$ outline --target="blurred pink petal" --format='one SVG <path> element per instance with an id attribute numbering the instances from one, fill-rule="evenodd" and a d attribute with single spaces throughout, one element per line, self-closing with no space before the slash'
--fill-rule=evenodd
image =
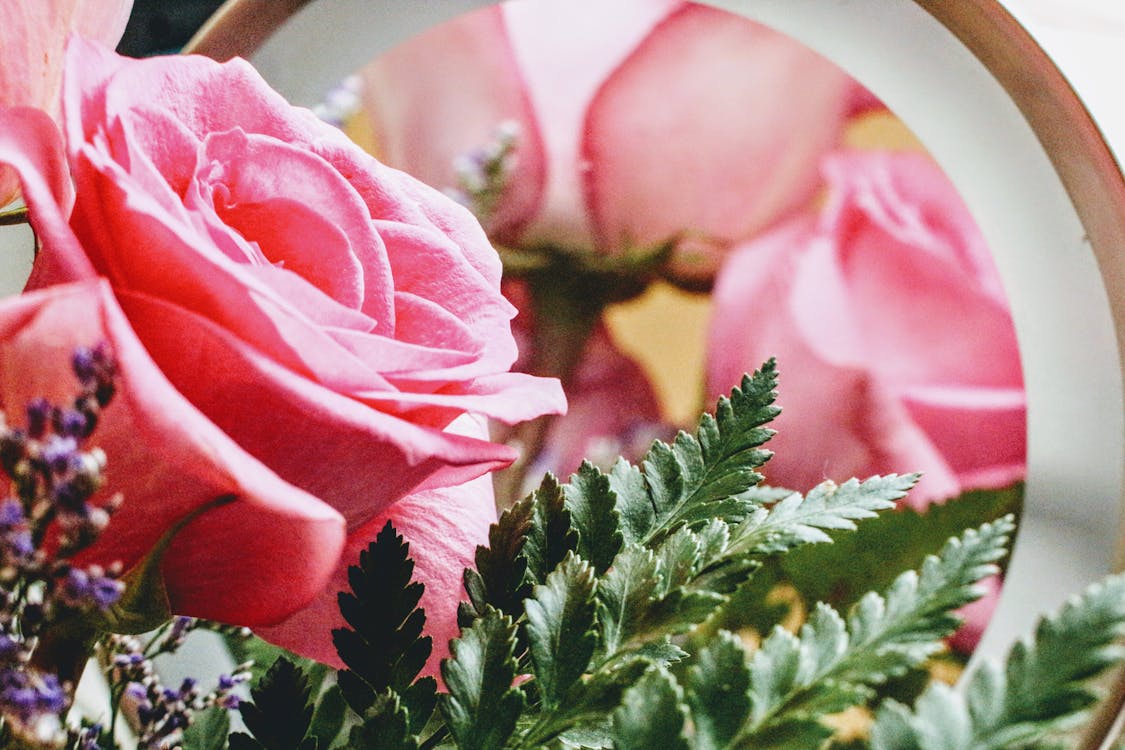
<path id="1" fill-rule="evenodd" d="M 516 122 L 520 128 L 515 170 L 508 189 L 504 192 L 499 211 L 489 221 L 489 228 L 497 238 L 508 238 L 525 224 L 538 207 L 542 194 L 545 166 L 538 127 L 505 30 L 500 6 L 493 6 L 461 17 L 432 29 L 382 55 L 364 70 L 365 88 L 380 154 L 386 161 L 439 188 L 456 187 L 455 161 L 490 142 L 501 123 Z M 409 86 L 394 85 L 400 80 L 409 80 Z"/>
<path id="2" fill-rule="evenodd" d="M 587 200 L 603 251 L 652 245 L 685 233 L 697 246 L 714 245 L 716 256 L 730 241 L 749 237 L 808 202 L 819 186 L 818 164 L 823 153 L 837 143 L 849 102 L 850 80 L 838 67 L 783 34 L 711 7 L 687 4 L 665 18 L 600 88 L 589 110 L 582 154 L 591 167 L 586 177 Z M 714 272 L 717 257 L 683 258 L 674 268 L 681 275 L 708 277 Z"/>
<path id="3" fill-rule="evenodd" d="M 610 254 L 679 240 L 671 274 L 694 284 L 708 283 L 723 252 L 806 204 L 817 193 L 819 157 L 838 144 L 848 116 L 873 103 L 847 74 L 795 41 L 738 15 L 680 0 L 542 0 L 532 3 L 511 2 L 460 19 L 406 43 L 372 65 L 366 77 L 366 104 L 377 132 L 377 145 L 391 161 L 443 189 L 457 187 L 453 164 L 488 143 L 495 128 L 508 119 L 519 124 L 522 135 L 513 169 L 503 190 L 491 235 L 508 246 Z"/>
<path id="4" fill-rule="evenodd" d="M 120 40 L 133 5 L 133 0 L 5 0 L 3 21 L 0 28 L 0 106 L 29 106 L 43 109 L 56 120 L 60 112 L 60 92 L 65 44 L 69 35 L 75 33 L 113 46 Z M 15 173 L 0 165 L 0 208 L 9 203 L 16 195 L 18 184 Z"/>
<path id="5" fill-rule="evenodd" d="M 801 217 L 745 245 L 730 256 L 715 286 L 707 380 L 712 394 L 728 389 L 745 372 L 776 355 L 781 370 L 779 434 L 769 444 L 778 454 L 764 467 L 769 482 L 804 491 L 822 479 L 922 470 L 924 476 L 907 501 L 916 506 L 952 497 L 969 488 L 1002 486 L 1022 477 L 1025 469 L 1025 404 L 1018 348 L 999 278 L 979 233 L 951 185 L 932 162 L 920 154 L 861 152 L 838 155 L 826 162 L 829 198 L 818 217 Z"/>
<path id="6" fill-rule="evenodd" d="M 667 439 L 672 430 L 662 419 L 660 405 L 652 385 L 642 367 L 615 346 L 608 331 L 600 325 L 588 341 L 580 364 L 568 392 L 568 413 L 553 420 L 547 440 L 547 450 L 529 473 L 536 483 L 547 470 L 562 478 L 569 476 L 586 459 L 607 470 L 619 456 L 638 462 L 655 438 Z"/>

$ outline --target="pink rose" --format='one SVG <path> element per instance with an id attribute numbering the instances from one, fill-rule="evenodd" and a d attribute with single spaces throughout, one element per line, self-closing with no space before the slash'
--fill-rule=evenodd
<path id="1" fill-rule="evenodd" d="M 497 520 L 491 476 L 486 475 L 457 486 L 420 492 L 406 497 L 349 535 L 343 556 L 352 565 L 357 564 L 359 556 L 389 520 L 411 546 L 411 552 L 415 559 L 415 578 L 426 583 L 420 606 L 427 612 L 426 633 L 432 637 L 433 649 L 424 674 L 437 677 L 440 660 L 449 656 L 449 641 L 460 635 L 455 618 L 458 602 L 466 598 L 462 584 L 464 568 L 474 565 L 475 546 L 486 543 L 489 525 Z M 257 630 L 258 636 L 322 662 L 342 666 L 335 652 L 331 632 L 333 628 L 348 627 L 337 608 L 337 592 L 349 589 L 346 565 L 336 569 L 331 582 L 308 607 L 276 626 Z M 466 415 L 458 419 L 450 428 L 467 435 L 482 437 L 487 435 L 486 425 Z"/>
<path id="2" fill-rule="evenodd" d="M 59 90 L 61 83 L 64 47 L 68 34 L 72 32 L 114 46 L 122 37 L 134 0 L 5 0 L 3 20 L 0 28 L 0 106 L 32 106 L 45 109 L 57 119 L 59 112 Z M 0 208 L 9 203 L 18 195 L 18 178 L 11 170 L 0 166 Z"/>
<path id="3" fill-rule="evenodd" d="M 746 239 L 807 203 L 818 189 L 817 163 L 824 152 L 837 144 L 850 107 L 871 105 L 856 84 L 836 66 L 782 34 L 735 15 L 699 4 L 658 0 L 618 0 L 612 3 L 550 0 L 489 7 L 433 29 L 379 58 L 365 71 L 366 97 L 381 151 L 389 162 L 440 188 L 456 187 L 455 161 L 492 140 L 499 125 L 510 121 L 520 125 L 513 169 L 488 224 L 491 234 L 504 244 L 527 247 L 550 245 L 573 251 L 612 253 L 681 239 L 672 272 L 685 280 L 708 281 L 721 254 L 731 242 Z"/>
<path id="4" fill-rule="evenodd" d="M 122 492 L 125 501 L 88 555 L 103 564 L 120 560 L 130 567 L 149 551 L 165 531 L 197 509 L 230 494 L 237 500 L 210 510 L 188 524 L 173 541 L 162 568 L 172 607 L 177 611 L 232 622 L 255 624 L 275 622 L 318 594 L 336 568 L 345 539 L 345 522 L 336 510 L 278 476 L 234 442 L 178 393 L 144 350 L 105 282 L 95 280 L 53 287 L 0 301 L 0 404 L 8 424 L 26 427 L 25 405 L 42 396 L 63 407 L 71 404 L 78 386 L 69 364 L 76 348 L 110 343 L 118 368 L 116 396 L 101 413 L 91 443 L 106 451 L 108 494 Z"/>
<path id="5" fill-rule="evenodd" d="M 717 395 L 735 385 L 739 375 L 775 355 L 781 371 L 779 434 L 770 442 L 777 454 L 765 467 L 769 483 L 804 490 L 826 478 L 861 477 L 879 473 L 921 471 L 925 474 L 910 498 L 916 506 L 955 496 L 967 489 L 1000 486 L 1021 478 L 1025 469 L 1025 403 L 1018 347 L 1000 279 L 981 235 L 955 191 L 936 165 L 922 154 L 861 152 L 837 155 L 826 162 L 829 199 L 819 215 L 801 217 L 738 249 L 730 256 L 716 283 L 709 347 L 708 378 L 710 392 Z"/>
<path id="6" fill-rule="evenodd" d="M 345 518 L 351 547 L 367 539 L 368 526 L 409 495 L 467 482 L 513 460 L 513 449 L 446 429 L 459 416 L 472 412 L 514 422 L 565 408 L 558 383 L 507 372 L 517 353 L 509 322 L 515 310 L 499 293 L 500 261 L 469 212 L 408 176 L 379 164 L 334 129 L 284 102 L 241 60 L 222 65 L 192 56 L 130 61 L 75 37 L 68 52 L 64 99 L 66 165 L 57 160 L 46 124 L 19 134 L 2 158 L 19 164 L 41 247 L 29 287 L 104 276 L 135 333 L 166 379 L 215 427 L 284 482 L 325 502 Z M 263 551 L 261 565 L 292 553 L 280 545 Z M 73 212 L 68 214 L 67 168 L 76 182 Z M 142 507 L 158 499 L 144 494 L 127 499 Z"/>

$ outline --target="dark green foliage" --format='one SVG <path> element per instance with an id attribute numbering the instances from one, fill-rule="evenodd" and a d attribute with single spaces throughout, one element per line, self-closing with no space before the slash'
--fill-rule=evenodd
<path id="1" fill-rule="evenodd" d="M 498 521 L 489 528 L 489 547 L 478 546 L 475 555 L 475 568 L 465 569 L 464 581 L 469 600 L 459 611 L 460 627 L 466 627 L 491 606 L 512 617 L 517 617 L 522 612 L 524 599 L 530 594 L 531 586 L 527 579 L 528 562 L 524 550 L 532 524 L 534 507 L 532 498 L 528 497 L 502 513 Z"/>
<path id="2" fill-rule="evenodd" d="M 333 630 L 333 640 L 340 658 L 348 668 L 338 674 L 338 683 L 344 698 L 356 713 L 362 715 L 375 701 L 377 694 L 390 689 L 406 700 L 414 725 L 424 724 L 432 708 L 436 683 L 429 681 L 414 682 L 432 651 L 431 638 L 421 635 L 426 615 L 418 605 L 423 589 L 422 583 L 412 581 L 414 564 L 409 555 L 409 546 L 388 522 L 367 549 L 361 552 L 358 565 L 349 567 L 348 574 L 351 593 L 341 592 L 338 597 L 341 614 L 351 627 Z"/>
<path id="3" fill-rule="evenodd" d="M 377 695 L 372 705 L 364 714 L 362 723 L 353 727 L 349 734 L 346 747 L 350 750 L 417 750 L 418 743 L 411 726 L 409 712 L 403 705 L 399 697 L 394 691 L 384 690 Z"/>
<path id="4" fill-rule="evenodd" d="M 230 719 L 227 710 L 219 707 L 213 707 L 194 716 L 194 722 L 183 732 L 182 745 L 183 750 L 223 750 L 227 745 L 228 736 L 230 729 Z"/>
<path id="5" fill-rule="evenodd" d="M 571 526 L 571 515 L 566 506 L 566 498 L 563 489 L 555 478 L 548 474 L 539 487 L 531 496 L 532 520 L 523 553 L 527 560 L 527 570 L 533 583 L 542 583 L 550 572 L 578 545 L 578 534 Z"/>
<path id="6" fill-rule="evenodd" d="M 591 565 L 571 554 L 547 578 L 545 584 L 535 587 L 532 598 L 525 602 L 529 650 L 537 687 L 545 708 L 555 708 L 566 692 L 587 669 L 597 643 L 597 635 L 594 629 L 595 611 L 595 575 Z"/>
<path id="7" fill-rule="evenodd" d="M 452 657 L 442 663 L 442 675 L 449 693 L 441 696 L 440 707 L 450 732 L 462 750 L 500 750 L 513 732 L 525 702 L 523 690 L 512 685 L 517 673 L 514 652 L 516 645 L 516 628 L 510 617 L 496 610 L 489 609 L 452 644 Z"/>
<path id="8" fill-rule="evenodd" d="M 623 544 L 623 536 L 619 528 L 620 522 L 616 507 L 618 495 L 612 490 L 609 477 L 588 462 L 583 462 L 577 473 L 571 476 L 569 484 L 564 489 L 567 504 L 575 530 L 578 534 L 577 549 L 581 556 L 589 561 L 598 575 L 604 574 Z"/>
<path id="9" fill-rule="evenodd" d="M 728 632 L 720 632 L 710 645 L 701 651 L 694 665 L 689 669 L 686 683 L 695 731 L 694 746 L 696 750 L 719 750 L 725 747 L 734 739 L 750 711 L 751 704 L 749 695 L 750 675 L 746 654 L 736 636 Z"/>
<path id="10" fill-rule="evenodd" d="M 868 591 L 884 588 L 900 571 L 918 567 L 926 555 L 935 554 L 950 537 L 1010 514 L 1018 513 L 1023 495 L 1023 484 L 1017 484 L 1004 489 L 971 491 L 941 504 L 930 505 L 922 512 L 906 507 L 879 516 L 863 523 L 853 532 L 829 532 L 833 544 L 811 545 L 794 550 L 780 559 L 784 578 L 793 583 L 808 602 L 825 601 L 839 608 L 847 608 Z"/>
<path id="11" fill-rule="evenodd" d="M 1041 628 L 1038 647 L 1015 652 L 1007 674 L 983 669 L 968 703 L 943 687 L 927 689 L 913 711 L 886 699 L 886 684 L 921 667 L 959 623 L 953 611 L 975 598 L 977 580 L 996 571 L 1013 525 L 1004 517 L 936 546 L 936 541 L 1009 508 L 1011 495 L 974 496 L 920 516 L 906 511 L 871 520 L 895 506 L 917 477 L 889 476 L 819 485 L 805 496 L 759 486 L 777 375 L 771 362 L 700 420 L 696 435 L 681 433 L 669 444 L 655 443 L 639 469 L 620 460 L 607 475 L 585 463 L 566 486 L 548 476 L 536 491 L 502 514 L 463 580 L 470 600 L 458 611 L 462 630 L 441 670 L 448 693 L 435 698 L 433 681 L 416 680 L 422 657 L 417 589 L 403 542 L 388 529 L 354 573 L 352 600 L 341 598 L 352 635 L 340 635 L 350 671 L 340 674 L 340 689 L 363 714 L 351 723 L 347 747 L 395 750 L 531 750 L 542 747 L 695 750 L 761 749 L 792 750 L 829 746 L 832 732 L 822 717 L 859 705 L 879 706 L 880 749 L 995 748 L 1070 718 L 1091 699 L 1079 683 L 1121 655 L 1105 646 L 1125 621 L 1125 607 L 1098 595 Z M 716 614 L 734 595 L 757 606 L 788 575 L 804 594 L 850 604 L 845 614 L 829 603 L 814 604 L 798 633 L 769 627 L 781 614 L 759 606 L 752 620 L 766 637 L 751 655 Z M 363 601 L 380 604 L 382 612 L 366 613 Z M 859 593 L 877 583 L 884 593 Z M 894 564 L 874 562 L 885 551 Z M 909 561 L 918 571 L 898 573 Z M 917 547 L 937 553 L 923 559 Z"/>
<path id="12" fill-rule="evenodd" d="M 664 748 L 668 750 L 691 750 L 686 733 L 687 712 L 683 705 L 683 692 L 672 676 L 658 666 L 647 673 L 624 694 L 622 704 L 612 715 L 616 750 L 650 750 L 654 748 Z"/>
<path id="13" fill-rule="evenodd" d="M 927 750 L 934 746 L 931 737 L 941 737 L 943 750 L 1000 750 L 1004 748 L 1047 747 L 1051 732 L 1074 725 L 1096 698 L 1085 683 L 1112 665 L 1120 662 L 1125 654 L 1118 641 L 1125 633 L 1125 576 L 1116 576 L 1090 587 L 1081 598 L 1072 599 L 1055 615 L 1040 620 L 1033 640 L 1016 643 L 1003 668 L 993 663 L 983 664 L 973 674 L 964 692 L 936 684 L 930 686 L 915 704 L 913 711 L 898 703 L 887 701 L 880 710 L 872 734 L 872 750 Z"/>
<path id="14" fill-rule="evenodd" d="M 313 708 L 310 704 L 310 688 L 307 676 L 297 665 L 285 658 L 279 658 L 251 690 L 252 702 L 244 702 L 239 706 L 242 718 L 252 736 L 237 732 L 230 737 L 231 750 L 316 750 L 318 746 L 316 737 L 306 737 L 311 723 Z"/>
<path id="15" fill-rule="evenodd" d="M 654 511 L 654 527 L 647 532 L 647 536 L 657 536 L 673 529 L 682 522 L 690 524 L 716 518 L 736 519 L 754 505 L 741 502 L 738 496 L 762 480 L 757 470 L 772 454 L 760 448 L 774 432 L 764 426 L 780 412 L 773 404 L 776 397 L 777 374 L 775 365 L 771 360 L 756 374 L 744 377 L 741 386 L 719 400 L 714 417 L 706 414 L 701 417 L 695 437 L 681 431 L 671 445 L 656 440 L 643 462 L 644 477 L 648 486 L 648 500 Z"/>

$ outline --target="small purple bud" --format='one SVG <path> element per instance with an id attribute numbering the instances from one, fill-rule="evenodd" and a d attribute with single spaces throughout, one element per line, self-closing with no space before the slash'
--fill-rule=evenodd
<path id="1" fill-rule="evenodd" d="M 114 579 L 105 577 L 98 577 L 93 580 L 90 597 L 95 607 L 102 611 L 106 611 L 113 605 L 119 601 L 125 588 L 124 583 Z"/>
<path id="2" fill-rule="evenodd" d="M 9 663 L 14 663 L 18 662 L 25 649 L 23 643 L 8 634 L 0 634 L 0 662 Z"/>
<path id="3" fill-rule="evenodd" d="M 84 437 L 87 433 L 87 421 L 85 416 L 80 412 L 73 409 L 64 409 L 62 410 L 56 410 L 54 416 L 54 428 L 58 434 L 71 437 Z"/>
<path id="4" fill-rule="evenodd" d="M 26 519 L 22 504 L 19 500 L 9 497 L 0 502 L 0 530 L 8 530 L 16 528 L 25 523 Z"/>
<path id="5" fill-rule="evenodd" d="M 62 437 L 56 435 L 50 435 L 44 443 L 39 457 L 47 467 L 56 474 L 61 474 L 69 470 L 73 459 L 78 449 L 77 441 L 72 436 Z"/>
<path id="6" fill-rule="evenodd" d="M 72 367 L 75 375 L 82 384 L 92 384 L 96 382 L 97 372 L 95 361 L 95 355 L 92 349 L 85 347 L 77 347 L 72 356 Z"/>
<path id="7" fill-rule="evenodd" d="M 35 439 L 39 439 L 44 435 L 53 410 L 51 404 L 44 398 L 34 398 L 27 404 L 26 409 L 28 424 L 28 434 Z"/>

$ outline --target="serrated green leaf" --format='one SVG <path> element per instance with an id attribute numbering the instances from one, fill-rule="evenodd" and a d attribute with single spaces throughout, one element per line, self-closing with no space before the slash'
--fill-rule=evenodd
<path id="1" fill-rule="evenodd" d="M 738 495 L 761 481 L 761 476 L 754 471 L 768 460 L 770 452 L 758 449 L 772 436 L 773 431 L 764 427 L 780 413 L 780 409 L 774 406 L 778 381 L 776 362 L 771 359 L 752 375 L 744 376 L 739 386 L 731 391 L 730 395 L 719 399 L 713 419 L 706 415 L 700 420 L 698 434 L 705 460 L 710 466 L 707 487 L 711 499 Z"/>
<path id="2" fill-rule="evenodd" d="M 598 601 L 598 619 L 601 627 L 603 651 L 608 655 L 617 654 L 634 635 L 638 633 L 661 586 L 661 578 L 657 559 L 653 551 L 637 546 L 630 546 L 622 550 L 605 576 L 600 579 L 597 587 Z"/>
<path id="3" fill-rule="evenodd" d="M 940 639 L 952 633 L 959 621 L 951 612 L 976 596 L 975 582 L 995 571 L 993 563 L 1004 554 L 1004 546 L 1014 526 L 1010 517 L 947 541 L 939 556 L 925 559 L 920 574 L 911 571 L 899 575 L 883 597 L 872 592 L 861 599 L 845 622 L 828 604 L 818 604 L 797 636 L 776 628 L 751 659 L 751 716 L 738 737 L 739 743 L 748 746 L 770 745 L 764 738 L 784 726 L 800 735 L 815 729 L 804 726 L 807 718 L 838 711 L 867 700 L 869 685 L 878 685 L 916 665 L 941 648 Z"/>
<path id="4" fill-rule="evenodd" d="M 664 637 L 644 643 L 635 652 L 637 656 L 644 658 L 659 666 L 667 666 L 681 661 L 688 657 L 689 653 L 671 641 L 671 636 Z"/>
<path id="5" fill-rule="evenodd" d="M 345 724 L 348 706 L 338 685 L 333 683 L 320 693 L 314 704 L 314 710 L 309 729 L 307 734 L 318 739 L 321 747 L 329 748 L 341 734 Z"/>
<path id="6" fill-rule="evenodd" d="M 880 511 L 891 509 L 917 481 L 919 475 L 873 477 L 861 482 L 852 478 L 840 486 L 829 480 L 819 485 L 802 498 L 799 493 L 794 493 L 771 507 L 751 514 L 734 532 L 728 555 L 746 555 L 765 556 L 784 552 L 804 544 L 831 542 L 826 530 L 855 530 L 855 520 L 872 518 Z"/>
<path id="7" fill-rule="evenodd" d="M 615 508 L 618 514 L 624 545 L 636 544 L 644 541 L 656 524 L 656 512 L 648 493 L 648 488 L 643 474 L 639 468 L 632 465 L 623 459 L 619 459 L 613 466 L 609 475 L 610 487 L 617 499 Z"/>
<path id="8" fill-rule="evenodd" d="M 672 590 L 686 585 L 692 580 L 702 559 L 703 543 L 699 537 L 686 527 L 681 527 L 661 541 L 656 550 L 660 570 L 662 575 L 661 586 L 657 592 L 658 596 L 665 596 Z"/>
<path id="9" fill-rule="evenodd" d="M 215 707 L 195 714 L 192 723 L 184 730 L 181 742 L 183 750 L 222 750 L 226 747 L 230 726 L 230 718 L 226 709 L 219 707 Z"/>
<path id="10" fill-rule="evenodd" d="M 772 404 L 776 397 L 776 368 L 772 361 L 755 374 L 744 378 L 739 388 L 719 400 L 715 416 L 702 415 L 695 436 L 681 431 L 670 444 L 655 440 L 642 462 L 644 473 L 624 461 L 617 461 L 609 475 L 609 483 L 616 496 L 620 531 L 625 544 L 646 543 L 685 524 L 693 525 L 717 518 L 740 520 L 755 503 L 742 495 L 762 479 L 756 471 L 771 455 L 759 447 L 774 433 L 763 426 L 780 412 Z"/>
<path id="11" fill-rule="evenodd" d="M 571 687 L 557 711 L 544 714 L 521 738 L 517 748 L 529 750 L 547 744 L 565 732 L 571 732 L 580 727 L 595 728 L 604 722 L 621 703 L 624 692 L 654 665 L 651 660 L 634 655 L 620 658 L 590 674 L 584 676 Z"/>
<path id="12" fill-rule="evenodd" d="M 591 563 L 598 575 L 603 575 L 623 545 L 623 536 L 619 528 L 619 516 L 616 508 L 617 496 L 611 488 L 610 479 L 592 464 L 584 461 L 577 472 L 570 477 L 569 484 L 564 487 L 566 503 L 574 527 L 578 534 L 577 549 L 580 555 Z"/>
<path id="13" fill-rule="evenodd" d="M 516 628 L 511 618 L 497 610 L 489 608 L 471 627 L 463 631 L 460 638 L 451 643 L 451 658 L 442 661 L 441 670 L 448 692 L 440 697 L 441 712 L 460 750 L 501 750 L 514 730 L 524 705 L 524 692 L 512 684 L 518 671 L 514 652 L 516 645 Z"/>
<path id="14" fill-rule="evenodd" d="M 595 625 L 595 571 L 589 564 L 571 553 L 547 578 L 544 584 L 535 587 L 532 598 L 525 602 L 527 639 L 537 685 L 545 707 L 549 710 L 555 708 L 565 693 L 587 669 L 597 644 Z"/>
<path id="15" fill-rule="evenodd" d="M 825 601 L 842 610 L 852 605 L 866 591 L 884 589 L 900 571 L 919 567 L 926 555 L 936 554 L 949 538 L 1019 510 L 1023 494 L 1023 484 L 1017 484 L 1003 489 L 971 491 L 941 504 L 930 504 L 923 513 L 906 506 L 863 522 L 853 532 L 829 532 L 833 544 L 800 546 L 780 559 L 783 573 L 808 602 Z"/>
<path id="16" fill-rule="evenodd" d="M 937 641 L 951 634 L 961 622 L 953 611 L 977 598 L 980 594 L 975 584 L 983 578 L 996 572 L 995 562 L 1006 554 L 1006 543 L 1014 527 L 1013 519 L 1007 517 L 949 540 L 938 555 L 926 557 L 919 573 L 907 572 L 898 576 L 882 597 L 871 593 L 862 597 L 849 614 L 848 627 L 852 642 L 850 655 L 841 662 L 837 678 L 868 683 L 880 674 L 885 678 L 898 675 L 940 649 Z"/>
<path id="17" fill-rule="evenodd" d="M 339 674 L 338 679 L 342 694 L 355 711 L 362 715 L 377 695 L 387 689 L 402 693 L 414 680 L 424 667 L 432 651 L 432 639 L 422 635 L 426 615 L 419 605 L 424 585 L 413 580 L 414 563 L 409 554 L 409 546 L 389 521 L 367 548 L 360 553 L 358 564 L 348 567 L 348 578 L 351 591 L 338 594 L 340 612 L 350 628 L 333 629 L 332 636 L 337 652 L 348 669 Z"/>
<path id="18" fill-rule="evenodd" d="M 686 686 L 695 730 L 694 743 L 695 750 L 722 750 L 734 739 L 750 711 L 751 704 L 749 694 L 750 676 L 746 655 L 736 635 L 723 631 L 705 648 L 701 651 L 692 667 L 688 670 Z"/>
<path id="19" fill-rule="evenodd" d="M 827 727 L 814 717 L 803 715 L 798 715 L 768 725 L 762 728 L 745 741 L 739 741 L 733 747 L 757 750 L 808 750 L 821 747 L 832 734 L 833 730 Z"/>
<path id="20" fill-rule="evenodd" d="M 397 694 L 393 690 L 387 689 L 380 692 L 370 708 L 364 713 L 362 723 L 352 727 L 348 737 L 347 750 L 417 750 L 418 742 L 410 727 L 411 723 L 408 710 L 403 706 Z"/>
<path id="21" fill-rule="evenodd" d="M 542 583 L 548 575 L 578 545 L 578 534 L 572 527 L 570 514 L 562 487 L 552 475 L 547 474 L 539 487 L 531 496 L 532 508 L 532 519 L 523 553 L 528 562 L 528 572 L 533 583 Z"/>
<path id="22" fill-rule="evenodd" d="M 658 747 L 668 750 L 690 750 L 686 729 L 687 711 L 683 703 L 683 692 L 673 676 L 662 668 L 656 667 L 643 676 L 638 682 L 624 693 L 622 704 L 613 714 L 613 727 L 616 750 L 651 750 Z"/>
<path id="23" fill-rule="evenodd" d="M 530 593 L 531 585 L 528 581 L 528 563 L 524 551 L 533 518 L 533 502 L 530 495 L 503 512 L 497 522 L 490 526 L 488 547 L 478 545 L 475 555 L 475 568 L 465 569 L 464 584 L 472 606 L 471 612 L 465 607 L 459 614 L 459 623 L 463 628 L 468 627 L 473 619 L 493 607 L 512 617 L 517 617 L 522 611 L 522 602 Z"/>
<path id="24" fill-rule="evenodd" d="M 246 727 L 265 750 L 293 750 L 301 745 L 310 727 L 313 709 L 310 703 L 310 689 L 307 677 L 297 665 L 284 657 L 276 660 L 263 677 L 251 689 L 252 702 L 241 702 L 239 709 Z"/>
<path id="25" fill-rule="evenodd" d="M 933 685 L 917 700 L 913 711 L 898 703 L 885 703 L 878 713 L 872 731 L 872 750 L 888 750 L 909 747 L 928 750 L 932 747 L 955 750 L 999 750 L 1003 748 L 1048 747 L 1051 733 L 1078 724 L 1096 697 L 1088 683 L 1107 668 L 1125 659 L 1125 650 L 1117 642 L 1125 633 L 1125 576 L 1114 576 L 1087 589 L 1082 596 L 1070 599 L 1056 615 L 1043 618 L 1037 626 L 1033 641 L 1019 641 L 1009 653 L 1004 670 L 994 663 L 983 664 L 973 673 L 964 692 Z"/>

